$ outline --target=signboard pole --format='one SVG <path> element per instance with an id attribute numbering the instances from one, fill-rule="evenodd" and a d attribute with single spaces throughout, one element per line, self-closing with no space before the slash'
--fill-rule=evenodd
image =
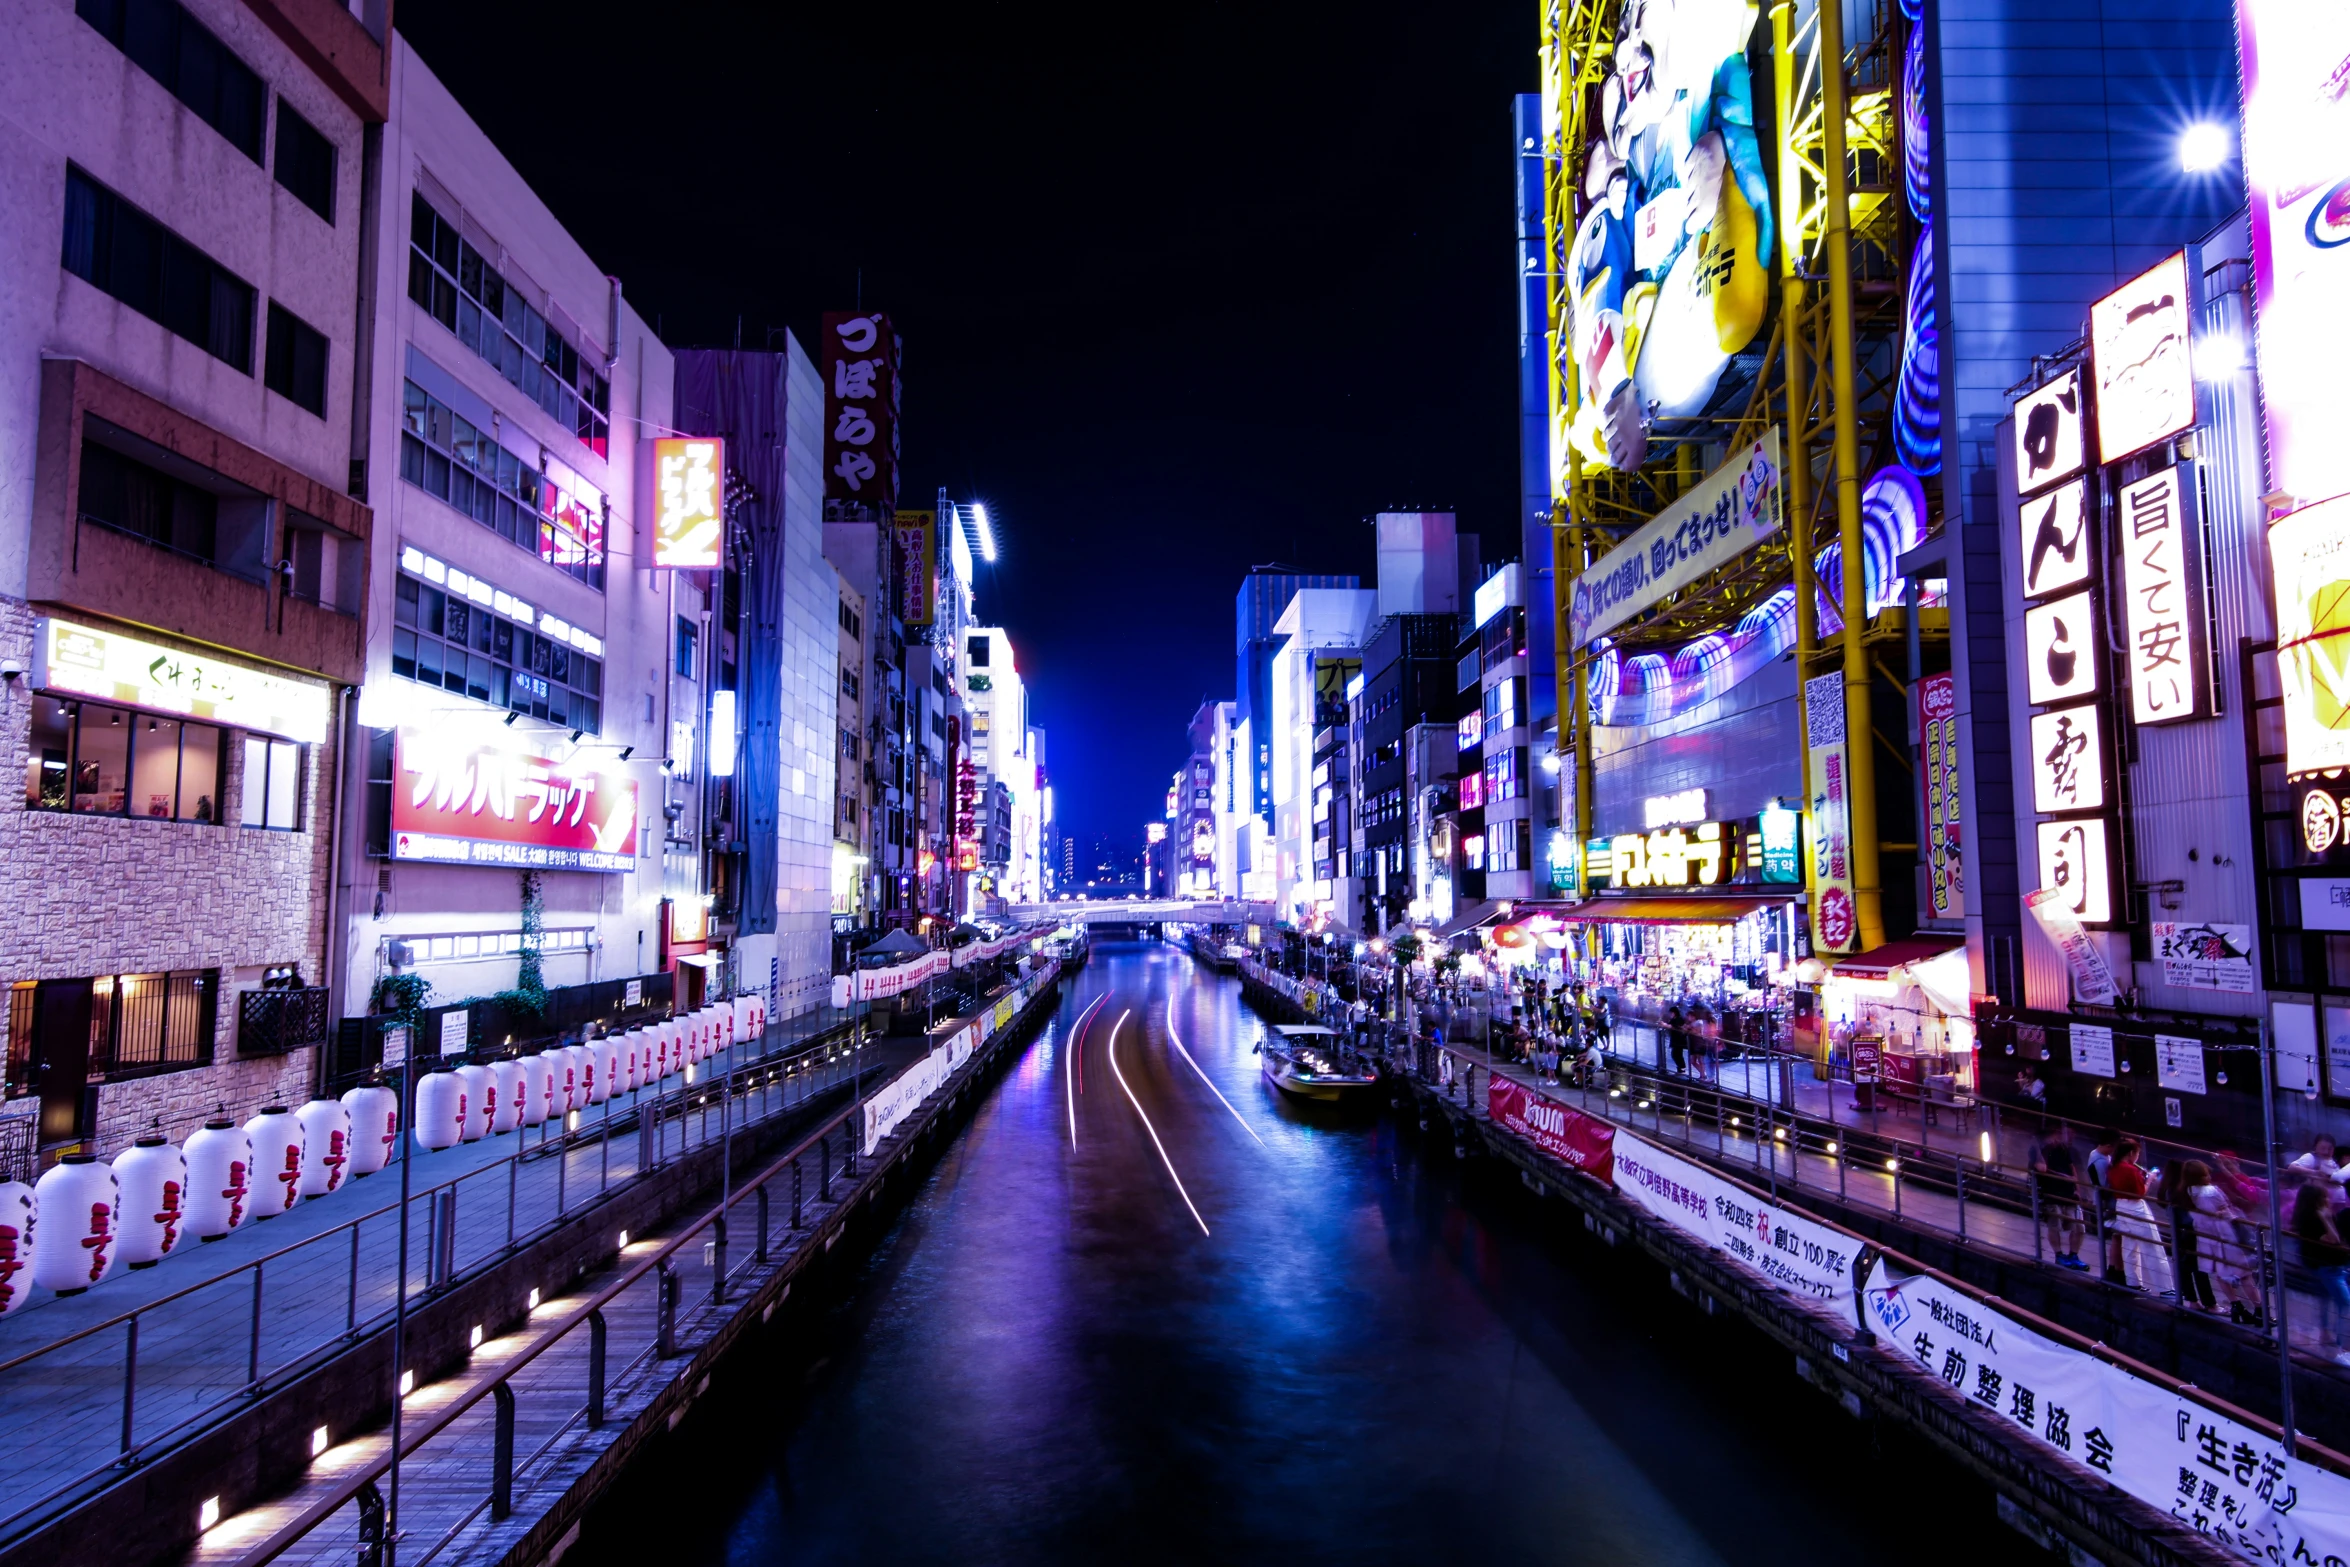
<path id="1" fill-rule="evenodd" d="M 1859 458 L 1852 322 L 1851 246 L 1846 141 L 1845 43 L 1841 8 L 1829 5 L 1818 10 L 1818 49 L 1827 66 L 1820 73 L 1826 180 L 1824 248 L 1829 265 L 1832 411 L 1842 576 L 1843 660 L 1851 864 L 1860 948 L 1866 950 L 1883 944 L 1869 665 L 1865 645 L 1867 593 L 1859 491 Z"/>
<path id="2" fill-rule="evenodd" d="M 1794 576 L 1796 644 L 1796 731 L 1807 735 L 1806 688 L 1817 649 L 1816 592 L 1811 486 L 1812 474 L 1808 433 L 1811 426 L 1806 340 L 1805 284 L 1798 269 L 1801 245 L 1798 225 L 1789 221 L 1779 232 L 1783 311 L 1780 335 L 1785 354 L 1786 450 L 1783 472 L 1787 540 Z M 1791 3 L 1772 7 L 1773 53 L 1782 199 L 1792 206 L 1804 173 L 1794 137 L 1786 129 L 1795 123 L 1796 102 Z M 1810 748 L 1806 745 L 1799 759 L 1799 798 L 1808 805 L 1816 785 L 1810 769 Z"/>

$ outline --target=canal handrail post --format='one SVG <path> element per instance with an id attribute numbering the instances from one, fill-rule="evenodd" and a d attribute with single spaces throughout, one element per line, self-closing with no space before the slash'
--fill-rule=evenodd
<path id="1" fill-rule="evenodd" d="M 490 1506 L 493 1519 L 502 1521 L 513 1513 L 512 1492 L 516 1400 L 509 1379 L 501 1378 L 491 1388 L 495 1405 Z"/>
<path id="2" fill-rule="evenodd" d="M 604 1312 L 599 1305 L 586 1312 L 589 1328 L 587 1423 L 590 1428 L 601 1428 L 606 1420 L 606 1376 L 608 1340 L 608 1323 Z"/>

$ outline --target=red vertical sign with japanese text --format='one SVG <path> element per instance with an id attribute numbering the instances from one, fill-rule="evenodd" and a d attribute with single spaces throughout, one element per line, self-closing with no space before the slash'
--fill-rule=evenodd
<path id="1" fill-rule="evenodd" d="M 1921 677 L 1917 685 L 1920 778 L 1923 786 L 1926 831 L 1923 845 L 1931 913 L 1938 918 L 1959 918 L 1965 914 L 1965 889 L 1961 854 L 1962 842 L 1960 769 L 1955 676 L 1949 672 Z"/>

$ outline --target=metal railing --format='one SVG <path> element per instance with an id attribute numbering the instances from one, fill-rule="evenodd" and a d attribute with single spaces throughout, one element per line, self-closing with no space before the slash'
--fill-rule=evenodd
<path id="1" fill-rule="evenodd" d="M 495 1406 L 489 1472 L 483 1494 L 412 1560 L 415 1567 L 431 1562 L 486 1510 L 496 1520 L 512 1515 L 516 1480 L 575 1430 L 607 1425 L 615 1394 L 627 1390 L 641 1371 L 679 1356 L 679 1324 L 697 1311 L 724 1306 L 736 1285 L 781 1264 L 776 1243 L 811 1232 L 807 1201 L 832 1202 L 834 1181 L 857 1176 L 859 1099 L 835 1113 L 681 1230 L 662 1240 L 637 1243 L 647 1252 L 577 1306 L 554 1308 L 555 1320 L 533 1328 L 495 1375 L 407 1422 L 381 1453 L 355 1464 L 337 1482 L 240 1555 L 245 1564 L 265 1563 L 296 1546 L 356 1501 L 353 1543 L 364 1560 L 382 1562 L 381 1547 L 398 1531 L 398 1479 L 394 1474 L 388 1506 L 377 1483 L 487 1398 Z M 517 1460 L 514 1442 L 518 1375 L 584 1330 L 589 1343 L 580 1371 L 579 1402 L 532 1453 Z M 638 1315 L 649 1325 L 631 1357 L 614 1369 L 613 1309 L 634 1291 L 650 1292 L 652 1310 Z M 689 1302 L 683 1295 L 684 1261 L 702 1240 L 709 1290 Z M 1041 973 L 1038 992 L 1001 1039 L 1038 1008 L 1055 1005 L 1057 968 Z M 753 1209 L 746 1237 L 733 1220 L 746 1203 Z M 965 1071 L 982 1068 L 994 1051 L 984 1047 Z M 747 1257 L 732 1249 L 747 1238 Z"/>
<path id="2" fill-rule="evenodd" d="M 389 1323 L 399 1292 L 397 1249 L 401 1203 L 395 1199 L 324 1231 L 0 1361 L 0 1434 L 17 1425 L 11 1487 L 38 1486 L 37 1494 L 0 1501 L 0 1539 L 93 1482 L 130 1466 L 258 1398 L 274 1381 Z M 850 1076 L 857 1066 L 847 1037 L 831 1034 L 712 1071 L 691 1082 L 640 1090 L 518 1136 L 513 1153 L 410 1193 L 410 1226 L 424 1243 L 410 1249 L 408 1288 L 412 1296 L 444 1287 L 527 1246 L 612 1190 L 715 1138 L 715 1120 L 739 1129 L 789 1111 Z"/>

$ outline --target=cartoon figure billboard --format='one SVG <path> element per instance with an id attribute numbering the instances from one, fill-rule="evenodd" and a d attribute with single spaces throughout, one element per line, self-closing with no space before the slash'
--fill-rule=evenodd
<path id="1" fill-rule="evenodd" d="M 1764 317 L 1774 228 L 1770 195 L 1754 121 L 1753 84 L 1746 53 L 1758 13 L 1751 0 L 1625 0 L 1610 73 L 1601 86 L 1598 136 L 1587 150 L 1582 195 L 1587 207 L 1565 261 L 1571 300 L 1568 327 L 1578 390 L 1565 435 L 1589 462 L 1625 471 L 1645 461 L 1654 424 L 1701 414 L 1712 403 L 1731 357 L 1754 341 Z"/>

